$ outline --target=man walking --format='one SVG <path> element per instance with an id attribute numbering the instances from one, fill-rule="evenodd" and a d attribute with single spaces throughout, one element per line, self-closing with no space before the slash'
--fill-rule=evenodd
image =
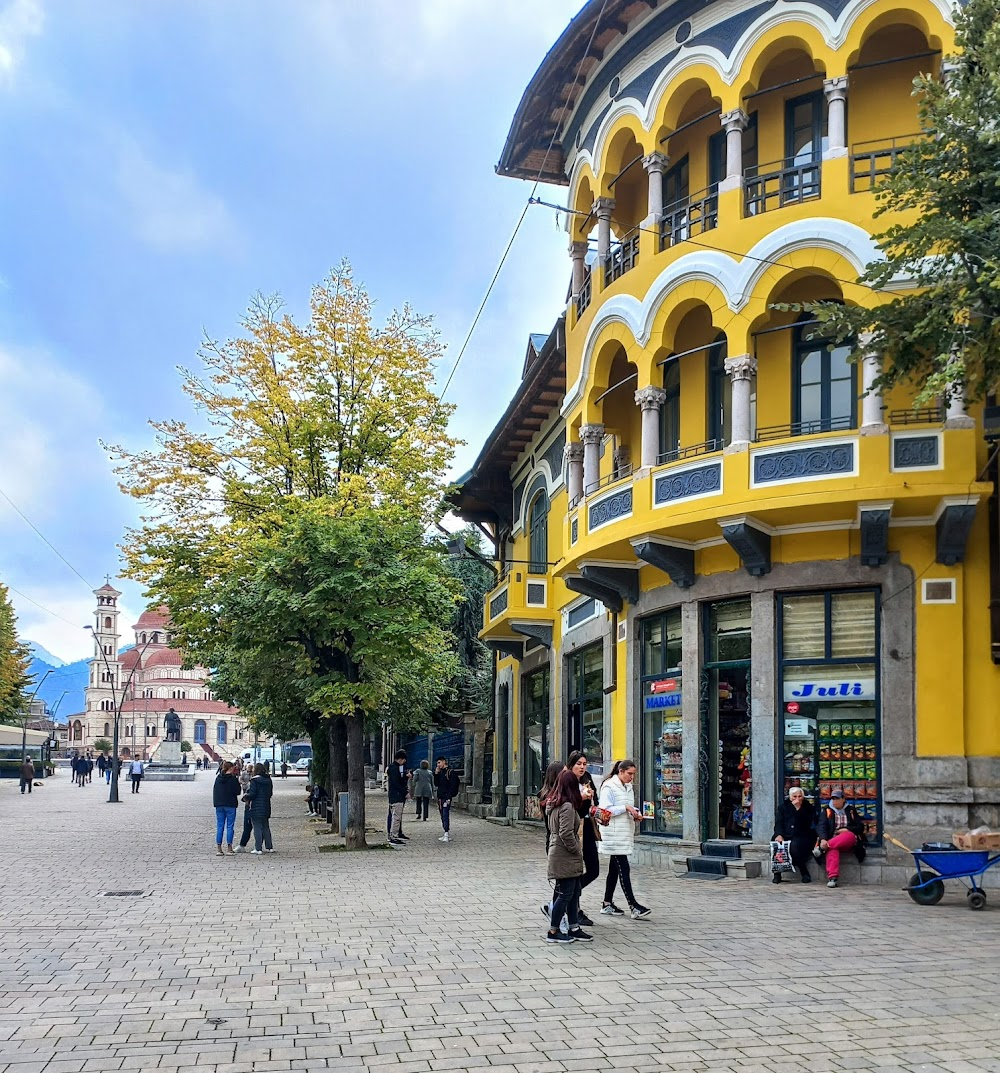
<path id="1" fill-rule="evenodd" d="M 23 795 L 27 789 L 29 795 L 32 791 L 33 782 L 35 775 L 35 770 L 32 760 L 25 755 L 19 769 L 20 783 L 20 791 Z"/>
<path id="2" fill-rule="evenodd" d="M 132 794 L 139 794 L 139 786 L 144 774 L 144 768 L 142 763 L 138 758 L 134 758 L 131 762 L 129 768 L 129 774 L 132 784 Z"/>
<path id="3" fill-rule="evenodd" d="M 405 839 L 401 837 L 401 828 L 402 816 L 408 791 L 408 774 L 406 768 L 406 754 L 404 750 L 399 750 L 387 771 L 389 815 L 389 825 L 388 840 L 390 844 L 399 846 L 405 844 Z"/>

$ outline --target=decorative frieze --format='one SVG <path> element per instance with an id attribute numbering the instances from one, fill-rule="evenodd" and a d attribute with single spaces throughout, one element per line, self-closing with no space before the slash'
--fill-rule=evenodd
<path id="1" fill-rule="evenodd" d="M 507 610 L 508 606 L 509 592 L 508 588 L 504 588 L 501 592 L 492 597 L 489 604 L 490 620 L 494 619 Z"/>
<path id="2" fill-rule="evenodd" d="M 936 434 L 916 436 L 894 436 L 892 442 L 892 463 L 894 469 L 936 469 L 940 463 L 940 440 Z"/>
<path id="3" fill-rule="evenodd" d="M 813 444 L 807 446 L 776 451 L 758 452 L 753 455 L 753 483 L 757 485 L 853 474 L 855 470 L 855 443 Z"/>
<path id="4" fill-rule="evenodd" d="M 602 526 L 631 515 L 633 507 L 633 489 L 629 486 L 588 505 L 588 528 L 591 532 Z"/>
<path id="5" fill-rule="evenodd" d="M 713 463 L 658 475 L 654 481 L 653 506 L 660 506 L 680 500 L 721 493 L 722 487 L 722 462 Z"/>

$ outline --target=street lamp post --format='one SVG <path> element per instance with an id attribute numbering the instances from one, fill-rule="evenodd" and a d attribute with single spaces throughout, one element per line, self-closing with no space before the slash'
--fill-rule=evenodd
<path id="1" fill-rule="evenodd" d="M 115 687 L 115 679 L 103 647 L 99 642 L 97 646 L 108 673 L 114 711 L 111 779 L 108 803 L 121 803 L 118 791 L 119 781 L 119 737 L 121 710 L 130 685 L 141 660 L 141 656 L 153 641 L 149 640 L 139 650 L 139 657 L 133 665 L 128 678 L 119 694 Z M 83 629 L 93 632 L 94 628 L 87 624 Z M 134 751 L 134 735 L 133 737 L 133 753 Z"/>

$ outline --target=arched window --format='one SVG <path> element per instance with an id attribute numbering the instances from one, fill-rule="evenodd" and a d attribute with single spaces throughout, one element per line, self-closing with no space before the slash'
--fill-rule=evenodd
<path id="1" fill-rule="evenodd" d="M 152 635 L 152 643 L 155 644 L 159 643 L 159 633 L 155 631 Z"/>
<path id="2" fill-rule="evenodd" d="M 529 511 L 529 565 L 528 572 L 534 574 L 547 574 L 548 544 L 547 519 L 549 505 L 547 496 L 544 490 L 539 492 L 532 502 Z"/>
<path id="3" fill-rule="evenodd" d="M 666 396 L 661 411 L 660 436 L 660 454 L 669 456 L 663 461 L 671 461 L 670 455 L 676 455 L 680 447 L 680 361 L 671 359 L 664 367 L 663 385 Z"/>
<path id="4" fill-rule="evenodd" d="M 194 743 L 204 744 L 206 741 L 206 722 L 200 719 L 195 721 L 194 728 Z"/>
<path id="5" fill-rule="evenodd" d="M 110 616 L 105 616 L 104 623 L 105 629 L 112 629 L 112 620 Z"/>
<path id="6" fill-rule="evenodd" d="M 799 323 L 793 331 L 793 432 L 800 434 L 851 429 L 856 426 L 857 394 L 857 365 L 848 361 L 853 347 L 849 343 L 837 344 L 810 337 L 815 330 L 815 325 Z M 803 319 L 812 320 L 810 314 L 805 314 Z"/>
<path id="7" fill-rule="evenodd" d="M 77 741 L 81 741 L 83 737 L 83 732 L 82 723 L 78 720 L 76 720 L 73 725 L 73 740 Z"/>
<path id="8" fill-rule="evenodd" d="M 227 744 L 227 725 L 225 721 L 220 721 L 217 726 L 217 744 Z"/>
<path id="9" fill-rule="evenodd" d="M 727 340 L 724 334 L 720 333 L 709 349 L 708 358 L 708 419 L 707 423 L 708 439 L 716 441 L 718 446 L 724 446 L 731 441 L 731 409 L 732 387 L 730 378 L 725 368 L 725 362 L 727 355 Z"/>
<path id="10" fill-rule="evenodd" d="M 141 642 L 145 644 L 147 640 L 147 636 L 145 632 L 141 634 Z"/>
<path id="11" fill-rule="evenodd" d="M 105 737 L 109 736 L 111 732 L 110 727 L 110 723 L 106 722 L 105 721 L 103 733 Z"/>

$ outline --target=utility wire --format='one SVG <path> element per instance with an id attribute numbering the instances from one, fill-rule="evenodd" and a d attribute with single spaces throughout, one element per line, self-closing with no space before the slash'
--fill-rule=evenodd
<path id="1" fill-rule="evenodd" d="M 53 611 L 14 587 L 8 583 L 1 582 L 6 588 L 51 616 L 60 620 L 72 626 L 79 627 L 79 623 L 70 621 L 63 616 Z"/>
<path id="2" fill-rule="evenodd" d="M 87 585 L 89 591 L 93 591 L 94 587 L 76 568 L 48 539 L 20 509 L 1 488 L 0 495 L 63 563 Z"/>
<path id="3" fill-rule="evenodd" d="M 558 122 L 554 122 L 552 135 L 541 162 L 528 199 L 519 217 L 488 287 L 473 320 L 438 398 L 438 406 L 435 410 L 432 419 L 436 414 L 466 352 L 470 341 L 527 214 L 527 210 L 534 201 L 542 176 L 561 124 L 568 102 L 563 105 Z M 608 4 L 608 0 L 604 0 L 596 19 L 589 39 L 578 65 L 574 84 L 578 84 L 582 71 L 583 64 L 587 58 Z"/>

